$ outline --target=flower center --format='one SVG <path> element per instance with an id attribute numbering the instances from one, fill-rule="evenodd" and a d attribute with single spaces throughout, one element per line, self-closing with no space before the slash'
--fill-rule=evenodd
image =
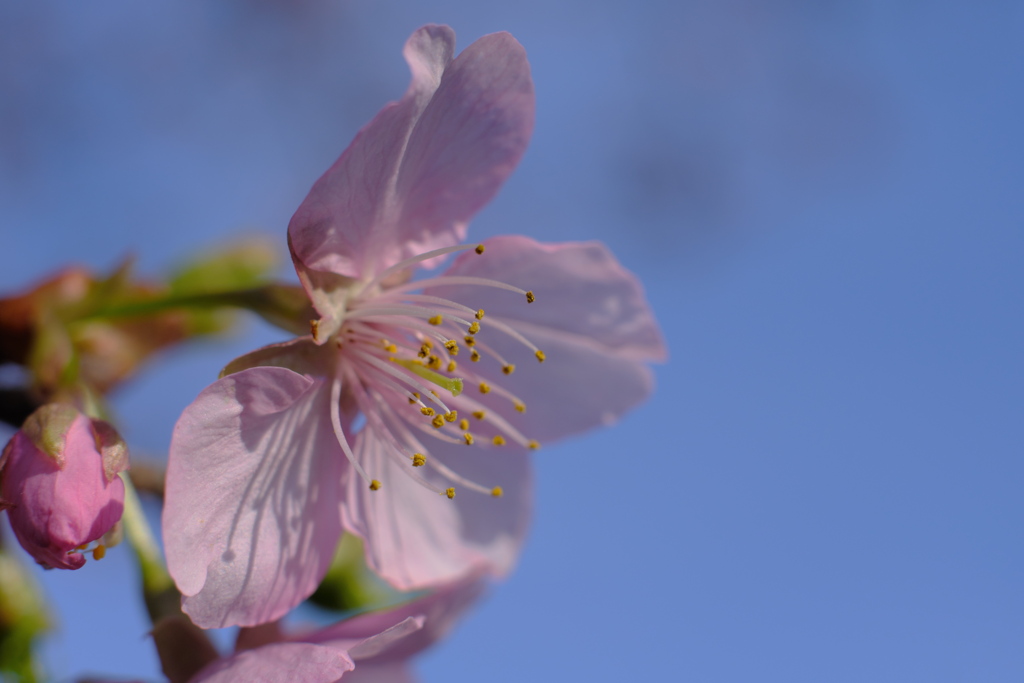
<path id="1" fill-rule="evenodd" d="M 494 378 L 514 373 L 516 366 L 485 341 L 488 329 L 512 339 L 539 362 L 545 362 L 545 354 L 508 322 L 462 302 L 422 293 L 425 287 L 459 286 L 496 288 L 523 296 L 528 304 L 535 301 L 534 293 L 494 279 L 457 275 L 445 275 L 386 287 L 388 280 L 427 260 L 470 248 L 483 255 L 483 244 L 456 246 L 427 252 L 389 267 L 368 282 L 356 284 L 347 294 L 344 319 L 331 341 L 339 351 L 332 391 L 332 424 L 342 450 L 372 491 L 382 489 L 383 483 L 361 465 L 367 461 L 358 451 L 367 440 L 358 441 L 354 450 L 345 435 L 341 417 L 343 405 L 356 407 L 366 419 L 365 429 L 370 430 L 390 458 L 418 483 L 450 499 L 455 497 L 455 484 L 483 494 L 502 496 L 503 487 L 469 480 L 448 467 L 430 446 L 438 442 L 482 448 L 502 447 L 510 441 L 526 448 L 537 449 L 540 444 L 524 435 L 513 423 L 526 409 L 526 403 Z M 417 469 L 426 467 L 439 476 L 424 478 Z M 467 350 L 469 363 L 456 361 Z"/>

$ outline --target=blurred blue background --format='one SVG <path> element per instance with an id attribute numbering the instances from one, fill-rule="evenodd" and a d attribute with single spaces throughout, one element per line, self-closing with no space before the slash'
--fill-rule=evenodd
<path id="1" fill-rule="evenodd" d="M 69 261 L 107 269 L 131 250 L 144 272 L 158 274 L 202 247 L 255 228 L 275 237 L 285 255 L 284 227 L 310 186 L 378 109 L 402 93 L 409 77 L 399 51 L 409 33 L 424 22 L 450 23 L 463 47 L 485 33 L 508 29 L 527 47 L 537 87 L 538 117 L 533 142 L 517 173 L 471 228 L 474 236 L 521 232 L 545 240 L 603 239 L 642 278 L 670 345 L 671 361 L 656 368 L 658 393 L 614 429 L 540 451 L 535 527 L 519 567 L 448 640 L 420 661 L 425 681 L 1024 681 L 1024 355 L 1024 127 L 1024 5 L 1017 2 L 721 0 L 634 3 L 522 0 L 513 3 L 373 1 L 75 2 L 0 0 L 0 291 L 18 289 Z M 60 607 L 61 628 L 45 649 L 58 681 L 93 672 L 160 680 L 126 548 L 78 572 L 37 573 Z M 241 337 L 172 352 L 117 395 L 122 429 L 138 453 L 164 454 L 175 417 L 233 355 L 281 336 L 253 322 Z"/>

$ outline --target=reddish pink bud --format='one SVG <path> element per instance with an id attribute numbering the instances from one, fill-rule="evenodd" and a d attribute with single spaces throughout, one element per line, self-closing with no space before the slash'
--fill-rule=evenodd
<path id="1" fill-rule="evenodd" d="M 0 507 L 7 509 L 12 528 L 21 545 L 43 566 L 51 568 L 78 569 L 86 562 L 82 552 L 88 544 L 101 538 L 119 521 L 123 511 L 124 485 L 118 474 L 128 466 L 127 449 L 119 436 L 109 424 L 89 418 L 67 404 L 48 404 L 34 412 L 9 442 L 0 456 Z M 104 550 L 97 546 L 93 556 L 102 556 Z"/>

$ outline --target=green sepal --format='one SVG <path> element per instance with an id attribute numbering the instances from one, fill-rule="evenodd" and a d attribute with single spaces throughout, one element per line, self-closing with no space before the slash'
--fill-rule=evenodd
<path id="1" fill-rule="evenodd" d="M 39 408 L 28 417 L 22 426 L 21 430 L 42 453 L 54 460 L 58 467 L 63 468 L 64 464 L 64 454 L 67 434 L 74 420 L 80 416 L 79 411 L 71 405 L 62 403 L 50 403 Z"/>
<path id="2" fill-rule="evenodd" d="M 365 563 L 363 544 L 358 537 L 346 533 L 342 537 L 327 573 L 314 593 L 308 598 L 309 602 L 323 608 L 341 612 L 359 612 L 393 602 L 398 594 L 368 569 Z"/>
<path id="3" fill-rule="evenodd" d="M 101 455 L 105 479 L 108 484 L 122 471 L 128 469 L 129 463 L 129 457 L 126 443 L 113 426 L 103 420 L 91 419 L 90 424 L 97 449 Z"/>

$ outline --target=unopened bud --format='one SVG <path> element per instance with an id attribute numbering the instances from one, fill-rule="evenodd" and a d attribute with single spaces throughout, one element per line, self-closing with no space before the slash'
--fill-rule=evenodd
<path id="1" fill-rule="evenodd" d="M 43 566 L 68 569 L 78 569 L 86 562 L 81 550 L 111 531 L 119 520 L 123 511 L 124 485 L 118 474 L 128 466 L 127 450 L 117 433 L 106 423 L 91 419 L 67 405 L 49 404 L 34 412 L 8 443 L 0 457 L 0 506 L 7 509 L 12 529 L 23 548 Z"/>

